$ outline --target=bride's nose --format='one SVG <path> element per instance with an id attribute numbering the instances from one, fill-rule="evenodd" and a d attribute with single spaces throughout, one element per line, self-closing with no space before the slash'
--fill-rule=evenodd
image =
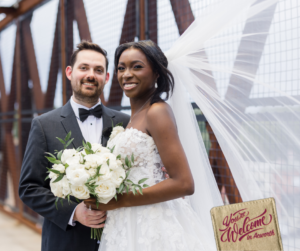
<path id="1" fill-rule="evenodd" d="M 123 77 L 125 80 L 131 78 L 133 75 L 130 70 L 131 69 L 126 69 L 123 75 Z"/>

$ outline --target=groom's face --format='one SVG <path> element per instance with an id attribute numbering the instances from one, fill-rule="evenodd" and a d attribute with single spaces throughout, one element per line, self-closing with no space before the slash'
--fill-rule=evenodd
<path id="1" fill-rule="evenodd" d="M 84 101 L 90 103 L 98 101 L 101 94 L 105 85 L 109 79 L 109 73 L 107 73 L 106 64 L 106 60 L 104 56 L 100 53 L 92 50 L 81 50 L 77 55 L 76 60 L 73 67 L 68 66 L 66 70 L 66 74 L 71 83 L 74 97 L 80 101 Z"/>

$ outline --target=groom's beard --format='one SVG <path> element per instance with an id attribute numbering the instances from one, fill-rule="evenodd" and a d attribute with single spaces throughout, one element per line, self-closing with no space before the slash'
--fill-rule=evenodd
<path id="1" fill-rule="evenodd" d="M 82 102 L 90 104 L 94 104 L 98 102 L 99 99 L 102 92 L 103 88 L 99 87 L 102 85 L 99 85 L 98 81 L 94 80 L 86 80 L 84 79 L 80 81 L 80 85 L 79 88 L 73 90 L 74 97 L 78 100 Z M 97 87 L 94 92 L 95 93 L 89 94 L 83 93 L 82 86 L 84 82 L 87 82 L 96 84 L 96 88 Z"/>

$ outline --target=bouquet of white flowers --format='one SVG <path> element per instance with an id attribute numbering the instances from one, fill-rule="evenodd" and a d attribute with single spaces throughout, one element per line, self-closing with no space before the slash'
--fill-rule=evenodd
<path id="1" fill-rule="evenodd" d="M 98 203 L 107 203 L 113 198 L 117 199 L 117 193 L 129 192 L 131 189 L 135 195 L 137 191 L 142 194 L 142 187 L 149 187 L 144 183 L 148 178 L 142 179 L 135 185 L 128 177 L 134 158 L 133 153 L 129 158 L 125 156 L 125 164 L 121 160 L 121 155 L 116 156 L 113 152 L 115 147 L 110 149 L 99 144 L 83 143 L 83 147 L 76 149 L 67 149 L 73 140 L 71 137 L 71 131 L 64 139 L 57 138 L 64 146 L 64 150 L 53 153 L 46 153 L 46 158 L 53 164 L 52 168 L 48 168 L 49 175 L 45 178 L 50 180 L 50 185 L 52 193 L 58 198 L 55 200 L 56 208 L 59 198 L 63 206 L 62 200 L 66 197 L 71 204 L 70 196 L 74 196 L 78 201 L 94 197 Z M 102 229 L 92 229 L 91 238 L 97 239 L 101 239 Z M 111 139 L 120 132 L 124 131 L 123 126 L 115 126 L 111 134 Z"/>

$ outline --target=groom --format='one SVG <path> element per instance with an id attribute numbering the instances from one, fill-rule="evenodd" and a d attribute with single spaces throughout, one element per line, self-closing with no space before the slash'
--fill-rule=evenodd
<path id="1" fill-rule="evenodd" d="M 65 199 L 62 206 L 59 202 L 57 210 L 55 204 L 55 197 L 50 190 L 49 179 L 45 181 L 47 174 L 46 166 L 50 169 L 51 165 L 44 156 L 46 152 L 54 153 L 54 151 L 63 149 L 63 146 L 55 137 L 64 138 L 70 130 L 74 139 L 69 148 L 77 148 L 82 145 L 83 139 L 91 143 L 100 143 L 105 146 L 108 140 L 109 134 L 107 128 L 122 122 L 124 127 L 128 124 L 129 116 L 120 112 L 110 109 L 102 105 L 99 98 L 105 85 L 109 79 L 109 73 L 107 72 L 108 62 L 106 55 L 106 51 L 94 43 L 83 41 L 78 45 L 71 58 L 71 65 L 66 68 L 66 76 L 71 82 L 73 95 L 67 104 L 59 108 L 33 119 L 30 133 L 23 161 L 20 179 L 19 190 L 20 197 L 25 204 L 44 217 L 44 221 L 42 233 L 42 251 L 63 251 L 67 250 L 78 251 L 86 250 L 89 251 L 94 251 L 98 250 L 98 245 L 96 240 L 91 240 L 90 233 L 90 227 L 97 228 L 103 227 L 103 222 L 106 218 L 106 212 L 88 210 L 82 202 L 78 204 L 74 198 L 72 199 L 73 203 L 71 205 Z"/>

